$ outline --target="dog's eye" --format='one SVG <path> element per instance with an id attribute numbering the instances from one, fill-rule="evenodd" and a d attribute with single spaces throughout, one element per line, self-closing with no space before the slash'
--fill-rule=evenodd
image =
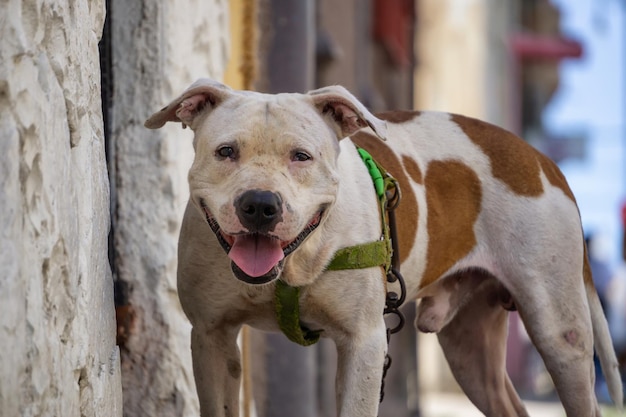
<path id="1" fill-rule="evenodd" d="M 226 145 L 219 147 L 216 151 L 216 156 L 223 159 L 230 158 L 230 159 L 234 159 L 236 155 L 235 149 L 231 146 L 227 145 Z"/>
<path id="2" fill-rule="evenodd" d="M 293 153 L 292 157 L 292 161 L 297 161 L 301 162 L 306 161 L 311 159 L 311 156 L 305 152 L 301 151 L 297 151 Z"/>

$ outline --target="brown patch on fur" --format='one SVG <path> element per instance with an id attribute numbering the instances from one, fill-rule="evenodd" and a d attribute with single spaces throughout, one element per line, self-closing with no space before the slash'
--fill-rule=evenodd
<path id="1" fill-rule="evenodd" d="M 538 157 L 541 168 L 551 185 L 560 188 L 566 196 L 575 202 L 575 198 L 573 193 L 570 188 L 564 176 L 556 164 L 549 158 L 544 155 L 539 153 Z"/>
<path id="2" fill-rule="evenodd" d="M 402 159 L 403 165 L 407 173 L 415 183 L 419 184 L 423 184 L 423 176 L 421 171 L 415 160 L 403 154 Z"/>
<path id="3" fill-rule="evenodd" d="M 583 244 L 584 246 L 583 271 L 583 279 L 585 283 L 595 288 L 595 286 L 593 282 L 593 277 L 591 268 L 589 262 L 588 253 L 586 244 Z"/>
<path id="4" fill-rule="evenodd" d="M 544 191 L 540 175 L 542 170 L 552 185 L 561 189 L 568 197 L 574 201 L 574 197 L 558 167 L 549 159 L 523 140 L 510 132 L 491 124 L 474 119 L 458 115 L 451 115 L 451 118 L 475 144 L 479 146 L 490 159 L 493 176 L 504 182 L 515 193 L 523 196 L 534 197 L 541 195 Z"/>
<path id="5" fill-rule="evenodd" d="M 481 207 L 482 190 L 480 180 L 475 172 L 468 166 L 458 161 L 448 160 L 446 161 L 433 161 L 428 165 L 424 181 L 428 211 L 427 225 L 429 238 L 426 267 L 420 287 L 423 288 L 436 280 L 458 261 L 470 252 L 477 242 L 473 230 L 473 226 L 479 214 Z"/>
<path id="6" fill-rule="evenodd" d="M 398 181 L 402 194 L 402 199 L 396 211 L 396 218 L 399 244 L 400 260 L 402 262 L 406 259 L 414 244 L 417 231 L 418 212 L 417 199 L 409 182 L 409 178 L 406 173 L 402 168 L 403 166 L 399 159 L 387 145 L 378 138 L 370 134 L 363 132 L 358 132 L 350 137 L 354 143 L 368 151 L 378 163 L 384 167 Z"/>
<path id="7" fill-rule="evenodd" d="M 394 123 L 404 123 L 410 121 L 414 119 L 420 115 L 420 111 L 406 110 L 398 110 L 394 111 L 387 111 L 374 114 L 380 119 Z"/>

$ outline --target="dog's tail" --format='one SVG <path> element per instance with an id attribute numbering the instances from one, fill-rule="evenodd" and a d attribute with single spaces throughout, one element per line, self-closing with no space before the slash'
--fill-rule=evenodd
<path id="1" fill-rule="evenodd" d="M 595 350 L 601 365 L 611 399 L 620 410 L 623 408 L 623 396 L 622 383 L 618 363 L 609 330 L 607 321 L 605 316 L 596 290 L 593 284 L 591 274 L 586 255 L 584 272 L 585 278 L 585 284 L 591 316 L 593 331 Z"/>

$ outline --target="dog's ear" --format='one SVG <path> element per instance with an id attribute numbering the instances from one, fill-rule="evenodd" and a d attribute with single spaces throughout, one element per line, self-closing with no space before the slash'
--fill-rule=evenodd
<path id="1" fill-rule="evenodd" d="M 318 110 L 322 116 L 330 120 L 331 126 L 337 132 L 340 139 L 349 136 L 359 130 L 368 126 L 383 140 L 386 140 L 386 122 L 376 117 L 355 97 L 346 89 L 340 86 L 331 86 L 311 91 L 308 93 L 311 97 L 314 105 Z"/>
<path id="2" fill-rule="evenodd" d="M 145 121 L 144 126 L 150 129 L 156 129 L 160 128 L 167 122 L 179 122 L 183 124 L 183 127 L 189 126 L 193 128 L 193 122 L 196 117 L 204 111 L 214 107 L 218 105 L 228 97 L 233 92 L 230 88 L 216 81 L 208 79 L 199 79 L 190 86 L 184 93 L 162 109 L 151 116 Z"/>

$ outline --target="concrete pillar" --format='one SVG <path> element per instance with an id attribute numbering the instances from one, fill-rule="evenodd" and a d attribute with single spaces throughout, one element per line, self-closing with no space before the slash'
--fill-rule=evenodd
<path id="1" fill-rule="evenodd" d="M 190 336 L 191 327 L 180 306 L 176 289 L 177 244 L 180 225 L 188 195 L 187 173 L 193 159 L 192 132 L 174 123 L 154 132 L 143 127 L 144 120 L 177 96 L 196 79 L 202 77 L 222 78 L 228 51 L 228 3 L 218 0 L 111 0 L 113 95 L 111 115 L 111 178 L 115 188 L 113 218 L 114 272 L 118 290 L 118 313 L 122 343 L 122 369 L 125 414 L 134 417 L 162 415 L 175 416 L 198 416 L 199 410 L 191 363 Z"/>

